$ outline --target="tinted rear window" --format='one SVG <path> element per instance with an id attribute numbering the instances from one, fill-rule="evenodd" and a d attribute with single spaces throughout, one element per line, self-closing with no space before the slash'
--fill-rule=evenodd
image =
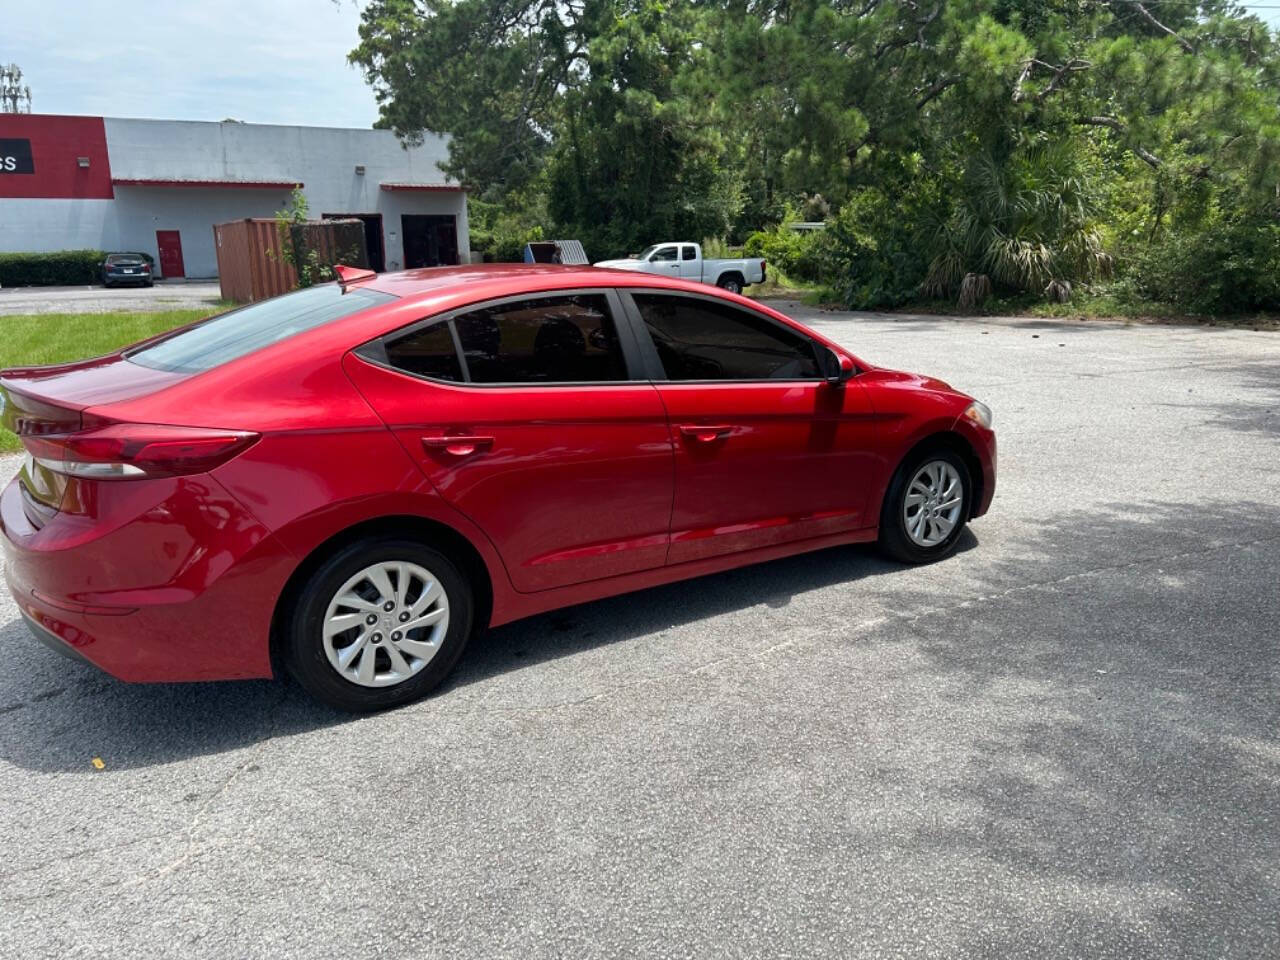
<path id="1" fill-rule="evenodd" d="M 364 289 L 351 289 L 344 293 L 338 283 L 320 285 L 249 305 L 210 319 L 165 339 L 126 354 L 127 359 L 145 366 L 168 371 L 194 373 L 206 371 L 292 336 L 396 298 L 386 293 Z"/>
<path id="2" fill-rule="evenodd" d="M 464 378 L 457 351 L 449 323 L 441 322 L 390 341 L 386 345 L 386 359 L 393 367 L 418 375 L 460 383 Z"/>
<path id="3" fill-rule="evenodd" d="M 106 262 L 112 264 L 140 264 L 144 262 L 144 258 L 139 255 L 131 254 L 117 254 L 106 257 Z"/>

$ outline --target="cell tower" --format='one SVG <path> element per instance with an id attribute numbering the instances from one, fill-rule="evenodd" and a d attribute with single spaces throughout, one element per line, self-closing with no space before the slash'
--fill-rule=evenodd
<path id="1" fill-rule="evenodd" d="M 22 84 L 22 71 L 16 63 L 0 65 L 0 113 L 30 113 L 32 100 L 30 87 Z"/>

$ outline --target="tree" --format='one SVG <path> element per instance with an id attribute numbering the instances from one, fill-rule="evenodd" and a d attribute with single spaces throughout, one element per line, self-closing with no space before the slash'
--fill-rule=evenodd
<path id="1" fill-rule="evenodd" d="M 833 229 L 819 243 L 828 281 L 854 303 L 894 303 L 925 294 L 974 297 L 986 291 L 1060 296 L 1114 274 L 1149 296 L 1190 296 L 1160 265 L 1176 261 L 1233 278 L 1271 267 L 1266 253 L 1280 209 L 1280 50 L 1266 25 L 1228 0 L 731 0 L 679 3 L 627 0 L 375 0 L 364 11 L 360 44 L 351 55 L 375 87 L 383 123 L 409 140 L 427 130 L 451 134 L 451 167 L 493 211 L 523 209 L 550 229 L 574 231 L 598 253 L 617 253 L 666 236 L 749 235 L 817 193 L 829 204 Z M 1254 283 L 1242 303 L 1270 304 L 1267 285 Z M 1194 289 L 1228 289 L 1215 281 Z"/>
<path id="2" fill-rule="evenodd" d="M 427 0 L 419 6 L 405 0 L 375 0 L 363 12 L 359 44 L 350 56 L 372 82 L 381 110 L 380 122 L 410 141 L 427 131 L 450 133 L 450 172 L 471 186 L 482 201 L 496 202 L 536 186 L 558 228 L 578 236 L 599 256 L 616 255 L 650 242 L 654 236 L 694 236 L 725 232 L 741 206 L 737 172 L 719 163 L 725 146 L 709 112 L 681 88 L 682 79 L 692 73 L 704 15 L 692 5 L 664 6 L 651 0 Z"/>
<path id="3" fill-rule="evenodd" d="M 734 6 L 715 58 L 728 97 L 723 109 L 749 112 L 786 147 L 770 173 L 792 189 L 814 190 L 877 217 L 886 188 L 896 190 L 897 220 L 876 224 L 876 242 L 842 209 L 836 220 L 847 247 L 837 256 L 885 282 L 835 284 L 879 303 L 888 289 L 905 298 L 903 246 L 909 241 L 932 251 L 929 266 L 917 280 L 917 291 L 955 296 L 972 274 L 968 292 L 996 289 L 1065 295 L 1071 282 L 1099 280 L 1116 265 L 1140 275 L 1164 237 L 1204 231 L 1217 218 L 1254 223 L 1275 217 L 1279 135 L 1276 47 L 1266 27 L 1228 2 L 1142 3 L 1131 0 L 903 0 L 899 3 L 751 0 Z M 1221 261 L 1220 246 L 1207 250 L 1202 271 Z M 880 246 L 891 259 L 872 267 L 867 258 Z"/>

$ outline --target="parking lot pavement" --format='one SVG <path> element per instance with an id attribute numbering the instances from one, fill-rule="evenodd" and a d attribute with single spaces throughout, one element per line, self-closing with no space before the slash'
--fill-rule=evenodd
<path id="1" fill-rule="evenodd" d="M 160 281 L 153 287 L 114 287 L 109 289 L 99 285 L 86 286 L 0 288 L 0 316 L 20 314 L 53 313 L 85 313 L 123 310 L 148 312 L 213 307 L 219 303 L 221 294 L 218 280 L 208 281 Z"/>
<path id="2" fill-rule="evenodd" d="M 831 550 L 587 605 L 503 627 L 478 640 L 445 690 L 424 703 L 355 720 L 310 704 L 295 687 L 270 682 L 133 688 L 61 659 L 29 639 L 7 596 L 0 611 L 0 956 L 545 957 L 1276 957 L 1280 938 L 1280 334 L 1194 328 L 798 313 L 870 361 L 936 374 L 993 406 L 1002 450 L 997 498 L 951 560 L 923 568 L 895 567 L 864 547 Z"/>

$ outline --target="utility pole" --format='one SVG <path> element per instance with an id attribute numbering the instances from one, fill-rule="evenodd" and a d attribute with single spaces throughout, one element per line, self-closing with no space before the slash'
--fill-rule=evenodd
<path id="1" fill-rule="evenodd" d="M 30 87 L 22 84 L 22 71 L 16 63 L 0 65 L 0 113 L 30 113 L 32 100 Z"/>

